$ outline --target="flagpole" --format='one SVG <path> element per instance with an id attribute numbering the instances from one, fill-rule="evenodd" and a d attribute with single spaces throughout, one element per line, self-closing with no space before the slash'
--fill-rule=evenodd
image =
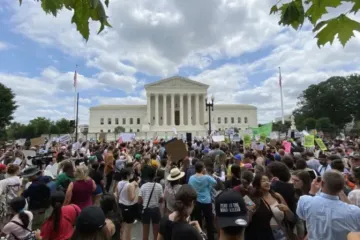
<path id="1" fill-rule="evenodd" d="M 280 90 L 281 104 L 281 108 L 282 120 L 282 124 L 285 124 L 284 118 L 284 114 L 283 99 L 283 95 L 282 82 L 281 69 L 279 66 L 279 82 Z"/>
<path id="2" fill-rule="evenodd" d="M 76 67 L 75 69 L 73 82 L 74 88 L 74 118 L 73 118 L 75 121 L 75 126 L 77 122 L 76 123 L 77 119 L 76 120 L 77 105 L 77 65 L 76 63 Z"/>

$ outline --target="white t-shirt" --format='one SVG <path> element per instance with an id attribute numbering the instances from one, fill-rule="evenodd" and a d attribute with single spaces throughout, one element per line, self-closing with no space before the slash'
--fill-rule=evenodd
<path id="1" fill-rule="evenodd" d="M 20 190 L 21 185 L 21 181 L 19 177 L 17 176 L 13 176 L 0 180 L 0 194 L 6 194 L 7 200 L 8 201 L 12 200 L 13 198 L 17 197 Z"/>
<path id="2" fill-rule="evenodd" d="M 149 200 L 148 208 L 153 208 L 158 207 L 160 206 L 159 202 L 161 197 L 162 199 L 163 195 L 163 189 L 160 183 L 155 183 L 155 187 L 154 186 L 154 183 L 155 182 L 149 182 L 142 185 L 139 193 L 139 197 L 142 197 L 142 204 L 144 209 L 145 209 L 148 203 Z M 153 186 L 154 187 L 154 189 L 153 193 L 151 197 L 150 202 L 149 199 L 150 195 L 153 188 Z"/>
<path id="3" fill-rule="evenodd" d="M 21 224 L 22 226 L 22 222 L 19 218 L 17 213 L 14 217 L 13 217 L 10 222 L 6 224 L 2 230 L 2 232 L 6 234 L 7 235 L 9 235 L 8 240 L 13 240 L 17 238 L 14 238 L 13 233 L 18 239 L 22 239 L 28 236 L 31 232 L 27 230 L 27 229 L 32 230 L 32 226 L 33 214 L 29 211 L 25 211 L 27 210 L 23 211 L 29 216 L 29 224 L 26 229 L 12 222 L 11 221 L 14 221 Z"/>

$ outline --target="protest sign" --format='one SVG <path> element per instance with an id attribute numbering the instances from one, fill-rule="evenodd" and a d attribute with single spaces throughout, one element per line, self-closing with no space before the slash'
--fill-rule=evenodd
<path id="1" fill-rule="evenodd" d="M 168 154 L 173 162 L 177 162 L 187 156 L 187 152 L 186 145 L 183 141 L 175 138 L 174 138 L 169 141 L 165 143 L 165 148 Z"/>
<path id="2" fill-rule="evenodd" d="M 120 133 L 120 137 L 122 140 L 122 142 L 131 142 L 135 139 L 136 135 L 135 133 Z"/>
<path id="3" fill-rule="evenodd" d="M 250 147 L 251 143 L 251 139 L 250 135 L 246 134 L 244 136 L 244 144 L 246 147 Z"/>
<path id="4" fill-rule="evenodd" d="M 313 147 L 315 146 L 314 141 L 314 135 L 306 135 L 308 136 L 304 136 L 304 147 Z"/>
<path id="5" fill-rule="evenodd" d="M 319 146 L 322 151 L 326 151 L 327 149 L 327 148 L 324 143 L 322 139 L 320 138 L 315 138 L 315 141 L 318 146 Z"/>
<path id="6" fill-rule="evenodd" d="M 30 139 L 31 145 L 31 147 L 40 146 L 44 144 L 45 142 L 45 137 L 41 137 L 43 136 L 36 138 L 34 138 Z"/>
<path id="7" fill-rule="evenodd" d="M 215 142 L 224 142 L 225 140 L 225 136 L 224 135 L 221 135 L 217 136 L 212 136 L 212 140 Z"/>
<path id="8" fill-rule="evenodd" d="M 267 123 L 269 124 L 265 124 L 260 127 L 256 128 L 252 128 L 253 135 L 261 135 L 270 136 L 270 135 L 272 131 L 272 123 Z"/>

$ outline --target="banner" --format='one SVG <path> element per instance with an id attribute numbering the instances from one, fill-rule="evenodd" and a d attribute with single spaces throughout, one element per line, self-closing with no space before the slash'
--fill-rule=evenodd
<path id="1" fill-rule="evenodd" d="M 318 146 L 319 146 L 322 151 L 326 151 L 327 149 L 327 148 L 321 138 L 315 138 L 315 141 Z"/>
<path id="2" fill-rule="evenodd" d="M 314 135 L 306 135 L 308 136 L 304 136 L 304 147 L 313 147 L 315 146 L 314 141 Z"/>
<path id="3" fill-rule="evenodd" d="M 270 135 L 272 131 L 272 123 L 267 123 L 269 124 L 265 124 L 260 127 L 256 128 L 252 128 L 253 135 L 261 135 L 270 136 Z"/>
<path id="4" fill-rule="evenodd" d="M 120 133 L 120 137 L 122 140 L 122 142 L 131 142 L 135 139 L 136 135 L 135 133 Z"/>
<path id="5" fill-rule="evenodd" d="M 72 139 L 72 138 L 70 134 L 66 134 L 66 135 L 61 136 L 58 138 L 58 142 L 62 143 L 66 143 L 71 141 Z"/>

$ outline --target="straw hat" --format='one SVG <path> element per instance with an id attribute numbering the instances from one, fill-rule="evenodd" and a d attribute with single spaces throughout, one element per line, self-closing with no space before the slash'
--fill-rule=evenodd
<path id="1" fill-rule="evenodd" d="M 182 178 L 183 176 L 184 178 L 185 173 L 180 171 L 179 168 L 175 168 L 171 169 L 169 176 L 167 178 L 168 181 L 174 181 Z"/>

